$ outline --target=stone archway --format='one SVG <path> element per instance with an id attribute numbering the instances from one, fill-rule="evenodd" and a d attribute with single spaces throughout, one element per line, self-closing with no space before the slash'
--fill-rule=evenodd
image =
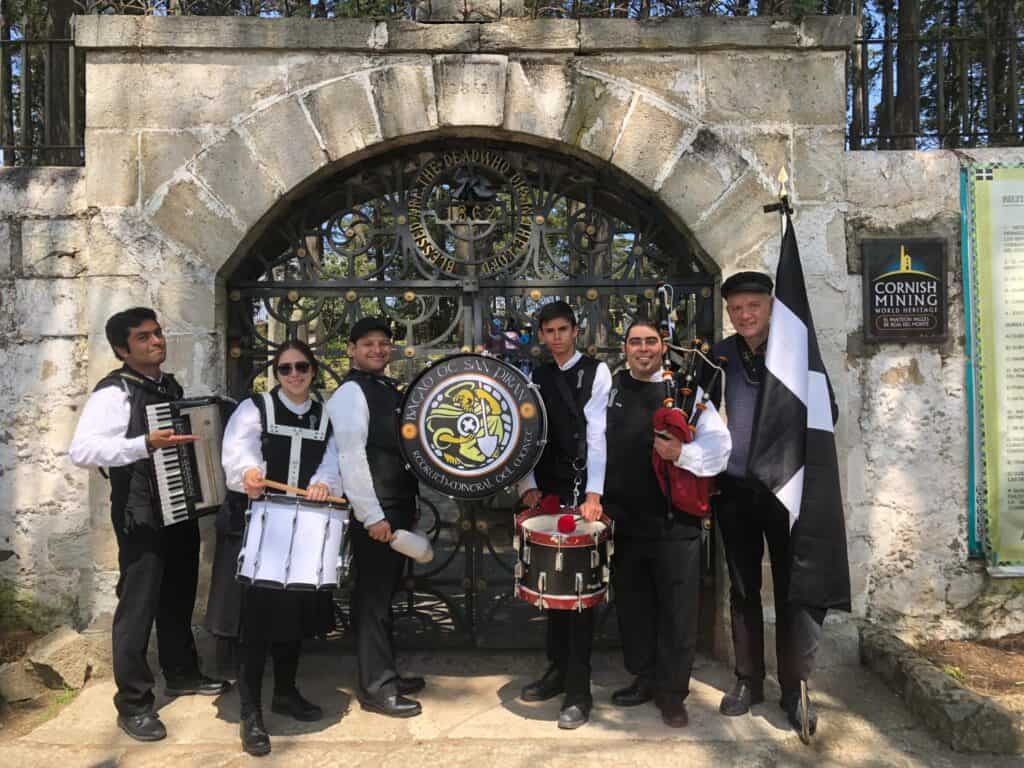
<path id="1" fill-rule="evenodd" d="M 540 304 L 559 297 L 575 305 L 584 348 L 616 368 L 621 360 L 622 332 L 636 315 L 653 315 L 655 294 L 661 284 L 672 285 L 678 317 L 676 341 L 714 334 L 717 272 L 694 248 L 691 236 L 673 227 L 663 209 L 614 169 L 549 149 L 459 133 L 437 136 L 410 145 L 381 144 L 379 153 L 307 187 L 304 195 L 279 206 L 272 221 L 225 276 L 228 302 L 228 385 L 236 398 L 266 383 L 266 364 L 277 344 L 296 336 L 310 343 L 320 360 L 328 391 L 348 367 L 344 341 L 353 322 L 368 315 L 388 317 L 397 336 L 389 374 L 408 382 L 430 362 L 459 351 L 488 351 L 526 372 L 541 361 L 542 350 L 530 325 Z M 408 563 L 398 627 L 402 643 L 433 647 L 470 644 L 492 648 L 541 644 L 528 606 L 511 600 L 513 565 L 511 496 L 500 495 L 483 503 L 456 502 L 421 486 L 421 527 L 433 537 L 438 562 L 424 567 Z M 341 625 L 347 628 L 347 598 L 338 602 Z M 601 626 L 613 636 L 615 623 L 603 612 Z"/>
<path id="2" fill-rule="evenodd" d="M 163 178 L 144 185 L 143 215 L 170 239 L 193 252 L 218 274 L 254 240 L 280 201 L 298 196 L 326 175 L 363 160 L 384 143 L 418 142 L 443 133 L 505 135 L 541 146 L 555 146 L 610 165 L 658 198 L 679 227 L 689 229 L 699 249 L 720 265 L 745 257 L 775 234 L 772 222 L 759 214 L 762 203 L 773 196 L 770 164 L 786 156 L 789 141 L 783 137 L 770 148 L 762 138 L 759 145 L 699 119 L 700 88 L 679 88 L 679 94 L 635 82 L 637 63 L 478 55 L 449 54 L 433 56 L 394 57 L 381 63 L 366 59 L 352 71 L 273 94 L 213 133 L 213 139 L 164 145 Z"/>

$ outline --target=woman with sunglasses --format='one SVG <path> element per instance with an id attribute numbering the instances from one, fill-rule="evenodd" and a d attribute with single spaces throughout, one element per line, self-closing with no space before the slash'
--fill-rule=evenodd
<path id="1" fill-rule="evenodd" d="M 263 670 L 268 652 L 273 659 L 274 689 L 271 711 L 305 721 L 320 720 L 323 710 L 303 697 L 296 688 L 296 675 L 302 638 L 326 634 L 333 629 L 333 606 L 330 592 L 300 592 L 240 585 L 234 579 L 244 526 L 244 505 L 234 505 L 229 520 L 220 522 L 207 624 L 220 637 L 236 631 L 242 750 L 255 756 L 270 753 L 270 740 L 263 723 L 261 694 Z M 240 403 L 227 424 L 223 441 L 222 462 L 228 487 L 253 499 L 274 491 L 265 485 L 265 478 L 307 489 L 307 499 L 323 502 L 329 494 L 342 495 L 337 450 L 322 399 L 311 389 L 319 367 L 311 348 L 300 340 L 290 340 L 278 346 L 271 365 L 277 384 L 269 393 L 257 393 Z"/>

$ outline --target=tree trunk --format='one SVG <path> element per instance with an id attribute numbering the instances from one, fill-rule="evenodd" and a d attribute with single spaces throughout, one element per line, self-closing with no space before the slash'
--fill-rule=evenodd
<path id="1" fill-rule="evenodd" d="M 917 39 L 920 29 L 919 0 L 900 0 L 898 7 L 897 88 L 896 99 L 896 132 L 898 136 L 893 147 L 901 149 L 914 149 L 916 145 L 916 135 L 918 131 L 918 112 L 920 104 L 919 92 L 920 46 Z"/>
<path id="2" fill-rule="evenodd" d="M 81 143 L 77 126 L 71 126 L 71 111 L 70 98 L 79 99 L 79 83 L 70 83 L 69 59 L 72 51 L 70 45 L 48 44 L 45 53 L 49 60 L 47 89 L 49 96 L 43 115 L 44 125 L 48 127 L 44 134 L 50 145 L 68 146 Z M 51 38 L 71 37 L 70 20 L 75 10 L 74 0 L 49 0 L 45 36 Z M 40 156 L 42 163 L 50 165 L 81 165 L 81 151 L 63 148 L 45 150 Z M 80 77 L 76 70 L 76 81 Z"/>

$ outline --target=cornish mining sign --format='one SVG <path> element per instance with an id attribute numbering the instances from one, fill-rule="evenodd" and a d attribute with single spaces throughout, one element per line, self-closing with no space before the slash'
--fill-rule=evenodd
<path id="1" fill-rule="evenodd" d="M 947 333 L 946 269 L 945 246 L 943 239 L 910 238 L 906 239 L 870 239 L 862 242 L 864 286 L 864 340 L 872 342 L 936 342 L 945 340 Z"/>

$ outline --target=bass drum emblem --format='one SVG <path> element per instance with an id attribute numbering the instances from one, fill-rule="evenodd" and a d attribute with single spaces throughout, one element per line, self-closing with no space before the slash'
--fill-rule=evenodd
<path id="1" fill-rule="evenodd" d="M 546 438 L 546 413 L 536 388 L 518 369 L 496 358 L 478 355 L 462 354 L 444 358 L 425 369 L 407 388 L 400 411 L 399 434 L 402 451 L 413 473 L 428 485 L 454 498 L 472 499 L 490 496 L 515 483 L 531 470 L 542 453 Z"/>

